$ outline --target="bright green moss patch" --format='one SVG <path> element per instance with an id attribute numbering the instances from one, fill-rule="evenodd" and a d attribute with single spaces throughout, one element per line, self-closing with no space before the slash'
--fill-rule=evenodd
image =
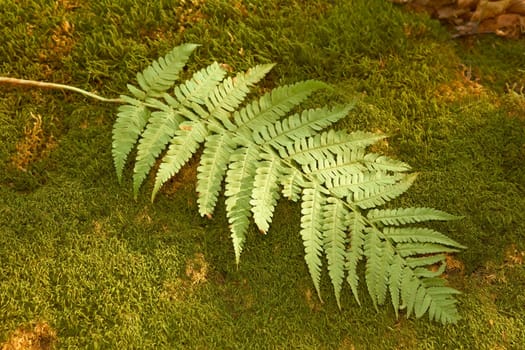
<path id="1" fill-rule="evenodd" d="M 320 103 L 345 102 L 358 95 L 358 107 L 342 125 L 352 129 L 379 130 L 392 135 L 381 147 L 387 154 L 411 164 L 421 175 L 409 195 L 400 199 L 399 204 L 429 206 L 464 216 L 463 220 L 436 226 L 469 249 L 454 257 L 460 264 L 447 272 L 449 284 L 461 290 L 459 309 L 463 319 L 457 325 L 444 327 L 422 320 L 396 319 L 390 308 L 376 312 L 363 292 L 361 308 L 344 291 L 342 312 L 338 310 L 327 279 L 321 282 L 325 303 L 319 303 L 305 265 L 298 229 L 299 207 L 282 202 L 277 206 L 273 229 L 264 237 L 253 227 L 237 269 L 224 211 L 220 205 L 212 221 L 199 217 L 192 173 L 167 184 L 152 205 L 145 189 L 134 203 L 129 182 L 118 186 L 111 159 L 111 130 L 116 108 L 71 93 L 0 85 L 0 343 L 8 340 L 19 329 L 29 329 L 40 322 L 56 333 L 56 348 L 246 348 L 252 348 L 438 349 L 442 348 L 519 349 L 525 342 L 522 292 L 525 274 L 520 254 L 525 251 L 525 170 L 525 105 L 520 87 L 524 84 L 523 42 L 487 37 L 456 41 L 436 22 L 383 1 L 304 2 L 300 1 L 164 1 L 161 5 L 147 1 L 47 1 L 9 1 L 0 8 L 0 75 L 70 84 L 115 98 L 134 80 L 135 73 L 182 41 L 201 44 L 190 64 L 190 72 L 217 59 L 238 71 L 260 63 L 279 63 L 262 86 L 271 87 L 312 78 L 330 83 L 336 90 L 315 97 Z M 26 137 L 24 130 L 34 122 L 30 114 L 42 116 L 43 135 L 52 135 L 55 145 L 48 152 L 36 153 L 23 172 L 12 166 L 18 143 Z"/>

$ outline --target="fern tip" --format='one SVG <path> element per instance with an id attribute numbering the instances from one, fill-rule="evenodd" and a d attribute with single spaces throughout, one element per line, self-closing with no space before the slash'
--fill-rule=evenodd
<path id="1" fill-rule="evenodd" d="M 151 195 L 150 202 L 153 203 L 156 197 L 157 191 L 155 190 L 154 189 Z"/>

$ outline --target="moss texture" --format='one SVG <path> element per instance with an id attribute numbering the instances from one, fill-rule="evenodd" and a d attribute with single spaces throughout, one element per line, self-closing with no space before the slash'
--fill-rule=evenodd
<path id="1" fill-rule="evenodd" d="M 69 84 L 113 98 L 124 92 L 138 71 L 179 43 L 192 42 L 202 45 L 189 62 L 192 71 L 216 60 L 240 71 L 258 63 L 278 63 L 262 87 L 316 78 L 332 84 L 334 91 L 317 97 L 322 103 L 359 97 L 358 109 L 343 123 L 348 128 L 384 132 L 392 135 L 382 147 L 390 155 L 407 162 L 422 174 L 413 189 L 398 202 L 409 205 L 430 206 L 466 217 L 462 221 L 445 224 L 438 229 L 470 248 L 451 258 L 447 274 L 450 284 L 463 291 L 459 307 L 464 319 L 456 325 L 444 327 L 425 320 L 397 319 L 388 307 L 376 313 L 363 292 L 364 305 L 359 308 L 345 291 L 340 312 L 325 280 L 325 304 L 319 303 L 303 261 L 297 206 L 280 202 L 272 228 L 266 237 L 252 231 L 237 269 L 223 208 L 219 208 L 212 221 L 199 217 L 196 205 L 195 178 L 191 168 L 168 184 L 153 205 L 144 191 L 134 202 L 129 176 L 124 186 L 118 186 L 111 159 L 111 130 L 117 107 L 67 92 L 0 86 L 0 329 L 0 343 L 12 344 L 16 337 L 36 329 L 47 329 L 49 341 L 57 348 L 153 349 L 196 348 L 437 349 L 518 349 L 525 344 L 524 294 L 525 284 L 525 86 L 524 41 L 503 41 L 495 37 L 471 37 L 453 41 L 446 29 L 424 15 L 411 13 L 384 1 L 237 1 L 215 0 L 159 1 L 7 0 L 0 8 L 0 75 Z"/>

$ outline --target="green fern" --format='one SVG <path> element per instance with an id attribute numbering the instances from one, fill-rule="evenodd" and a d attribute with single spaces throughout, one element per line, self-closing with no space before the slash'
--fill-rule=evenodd
<path id="1" fill-rule="evenodd" d="M 113 156 L 119 182 L 132 148 L 137 147 L 133 176 L 133 188 L 136 196 L 147 175 L 153 171 L 155 178 L 152 193 L 152 201 L 165 182 L 177 173 L 198 150 L 202 150 L 197 171 L 198 208 L 201 215 L 211 218 L 221 192 L 224 187 L 226 210 L 237 265 L 252 221 L 263 234 L 269 231 L 277 203 L 281 196 L 301 203 L 300 235 L 303 241 L 306 263 L 317 293 L 321 297 L 321 276 L 325 262 L 337 302 L 341 308 L 341 294 L 346 282 L 358 303 L 359 268 L 364 260 L 364 282 L 375 307 L 383 306 L 389 298 L 396 315 L 402 310 L 419 318 L 427 312 L 430 319 L 445 323 L 455 322 L 459 318 L 454 297 L 458 292 L 447 286 L 440 276 L 445 269 L 446 254 L 456 252 L 465 247 L 433 229 L 411 225 L 431 220 L 450 220 L 458 218 L 438 210 L 425 208 L 378 209 L 407 191 L 416 178 L 407 164 L 379 154 L 368 152 L 367 147 L 386 137 L 368 132 L 325 129 L 347 116 L 354 104 L 317 108 L 289 114 L 312 94 L 327 85 L 316 81 L 306 81 L 273 89 L 255 100 L 247 101 L 251 88 L 269 72 L 273 65 L 260 65 L 230 78 L 218 63 L 213 63 L 173 89 L 173 93 L 169 94 L 195 45 L 181 45 L 137 75 L 138 87 L 128 86 L 133 97 L 121 96 L 125 103 L 119 110 L 113 132 Z"/>
<path id="2" fill-rule="evenodd" d="M 122 174 L 128 155 L 134 146 L 149 120 L 152 113 L 145 102 L 148 98 L 158 97 L 171 87 L 178 78 L 179 73 L 185 65 L 191 54 L 197 46 L 193 44 L 185 44 L 175 48 L 164 57 L 155 62 L 141 73 L 137 73 L 137 80 L 141 89 L 139 89 L 132 85 L 128 84 L 128 90 L 136 97 L 120 96 L 127 104 L 121 106 L 119 109 L 118 117 L 113 129 L 113 140 L 118 140 L 118 142 L 113 142 L 113 147 L 112 152 L 119 181 L 122 179 Z M 151 167 L 152 162 L 146 160 L 146 164 L 143 168 Z M 145 157 L 156 157 L 154 150 Z M 165 148 L 165 144 L 160 147 Z M 136 183 L 140 182 L 137 178 Z"/>

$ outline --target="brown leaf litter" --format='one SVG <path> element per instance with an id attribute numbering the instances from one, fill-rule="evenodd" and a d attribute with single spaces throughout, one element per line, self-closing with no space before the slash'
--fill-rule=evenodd
<path id="1" fill-rule="evenodd" d="M 470 35 L 492 33 L 502 37 L 513 38 L 517 38 L 525 33 L 525 0 L 418 0 L 388 0 L 395 3 L 404 4 L 417 11 L 425 11 L 429 13 L 434 17 L 451 25 L 456 29 L 456 37 Z"/>

